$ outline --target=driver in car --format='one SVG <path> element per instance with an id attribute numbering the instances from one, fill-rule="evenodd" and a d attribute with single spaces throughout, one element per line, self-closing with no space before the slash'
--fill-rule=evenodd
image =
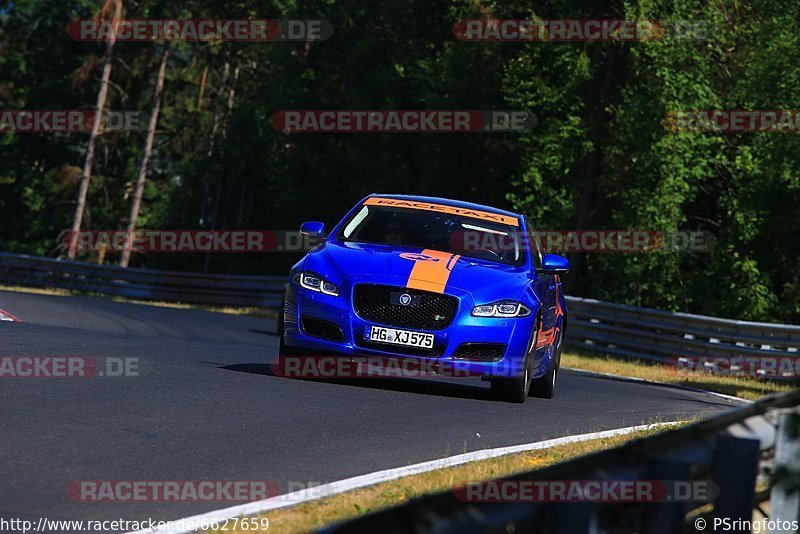
<path id="1" fill-rule="evenodd" d="M 393 220 L 386 225 L 384 233 L 384 243 L 392 245 L 402 245 L 406 244 L 406 234 L 405 230 L 401 224 Z"/>

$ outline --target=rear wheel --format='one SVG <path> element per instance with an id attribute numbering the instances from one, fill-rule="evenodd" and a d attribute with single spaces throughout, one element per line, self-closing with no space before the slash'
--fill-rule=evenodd
<path id="1" fill-rule="evenodd" d="M 561 346 L 563 338 L 563 327 L 559 332 L 558 339 L 553 349 L 553 353 L 550 368 L 546 374 L 540 378 L 532 380 L 530 395 L 534 397 L 549 399 L 553 398 L 554 394 L 557 377 L 560 364 Z"/>

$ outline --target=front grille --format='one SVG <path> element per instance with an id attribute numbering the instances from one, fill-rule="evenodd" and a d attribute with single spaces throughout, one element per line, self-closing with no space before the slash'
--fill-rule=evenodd
<path id="1" fill-rule="evenodd" d="M 424 291 L 406 289 L 401 287 L 367 284 L 356 284 L 354 291 L 353 307 L 356 314 L 364 320 L 388 326 L 402 327 L 425 330 L 441 330 L 450 325 L 454 319 L 458 304 L 458 299 L 452 296 Z M 390 295 L 394 292 L 407 293 L 413 297 L 419 296 L 419 306 L 405 306 L 398 304 L 392 304 Z"/>
<path id="2" fill-rule="evenodd" d="M 306 316 L 301 316 L 301 322 L 302 330 L 308 335 L 315 337 L 337 341 L 343 341 L 344 337 L 342 329 L 337 325 L 331 322 Z"/>
<path id="3" fill-rule="evenodd" d="M 452 358 L 481 361 L 497 361 L 501 359 L 505 351 L 506 345 L 495 343 L 466 343 L 459 345 Z"/>

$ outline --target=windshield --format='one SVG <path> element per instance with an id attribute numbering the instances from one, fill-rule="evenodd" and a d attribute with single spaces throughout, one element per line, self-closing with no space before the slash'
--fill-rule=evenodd
<path id="1" fill-rule="evenodd" d="M 412 209 L 364 205 L 347 221 L 336 237 L 343 241 L 413 247 L 438 250 L 464 256 L 518 266 L 525 264 L 525 258 L 520 229 L 516 226 L 488 221 L 472 217 Z"/>

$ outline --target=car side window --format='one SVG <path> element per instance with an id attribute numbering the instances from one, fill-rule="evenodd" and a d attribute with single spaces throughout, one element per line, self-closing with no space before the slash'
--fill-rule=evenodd
<path id="1" fill-rule="evenodd" d="M 526 223 L 526 230 L 529 240 L 528 247 L 532 256 L 535 269 L 540 269 L 542 265 L 542 260 L 543 256 L 542 249 L 538 234 L 534 229 L 530 223 Z"/>

